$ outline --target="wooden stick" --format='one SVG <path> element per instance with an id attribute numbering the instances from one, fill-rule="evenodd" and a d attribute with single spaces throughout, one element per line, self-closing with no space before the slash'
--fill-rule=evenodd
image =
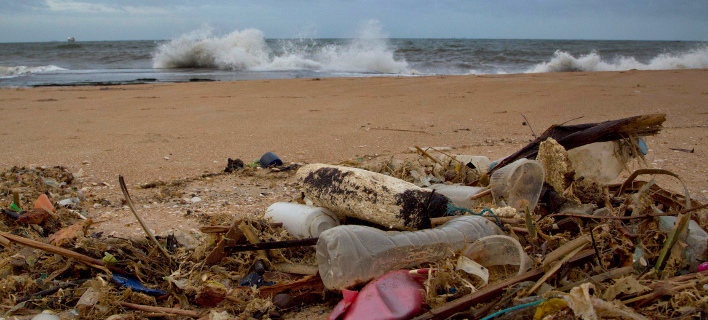
<path id="1" fill-rule="evenodd" d="M 563 292 L 571 289 L 584 283 L 591 281 L 599 283 L 604 281 L 610 279 L 626 275 L 634 271 L 634 267 L 630 266 L 615 269 L 587 278 L 577 281 L 557 289 L 554 290 L 558 291 Z"/>
<path id="2" fill-rule="evenodd" d="M 262 242 L 243 245 L 227 246 L 226 250 L 232 253 L 236 252 L 251 251 L 271 249 L 277 249 L 295 247 L 309 246 L 316 245 L 318 238 L 307 238 L 303 239 L 289 240 L 266 242 Z"/>
<path id="3" fill-rule="evenodd" d="M 5 238 L 13 242 L 29 247 L 42 250 L 48 252 L 61 255 L 65 257 L 72 258 L 90 266 L 98 268 L 102 270 L 106 268 L 112 271 L 120 273 L 127 274 L 125 271 L 119 268 L 106 265 L 102 260 L 92 258 L 70 250 L 48 244 L 43 243 L 8 233 L 0 232 L 0 236 Z"/>
<path id="4" fill-rule="evenodd" d="M 488 195 L 491 195 L 491 189 L 487 189 L 470 197 L 470 200 L 476 200 Z"/>
<path id="5" fill-rule="evenodd" d="M 422 154 L 423 156 L 428 158 L 438 164 L 443 165 L 441 161 L 438 159 L 434 157 L 419 147 L 417 146 L 415 146 L 416 150 Z"/>
<path id="6" fill-rule="evenodd" d="M 119 304 L 124 307 L 147 312 L 165 313 L 182 315 L 187 316 L 194 318 L 199 318 L 200 314 L 194 311 L 174 308 L 159 307 L 143 305 L 129 303 L 127 302 L 120 302 Z"/>
<path id="7" fill-rule="evenodd" d="M 369 129 L 378 130 L 395 131 L 404 132 L 408 132 L 421 133 L 430 135 L 434 135 L 433 134 L 428 132 L 416 130 L 399 129 L 387 128 L 373 127 Z"/>
<path id="8" fill-rule="evenodd" d="M 545 272 L 541 267 L 536 269 L 490 285 L 480 290 L 455 300 L 446 303 L 429 311 L 413 319 L 416 320 L 445 319 L 459 312 L 467 310 L 477 304 L 490 301 L 502 294 L 506 288 L 517 283 L 525 281 L 533 281 L 540 278 Z M 594 250 L 585 250 L 576 255 L 567 262 L 572 264 L 577 263 L 594 255 Z"/>
<path id="9" fill-rule="evenodd" d="M 528 297 L 532 293 L 536 291 L 545 281 L 553 275 L 560 270 L 561 266 L 571 258 L 580 252 L 586 244 L 582 244 L 584 245 L 578 247 L 566 255 L 565 255 L 563 259 L 555 263 L 532 287 L 521 296 L 524 297 Z"/>
<path id="10" fill-rule="evenodd" d="M 568 242 L 546 255 L 542 263 L 542 268 L 546 269 L 555 261 L 560 259 L 578 248 L 582 248 L 588 244 L 592 242 L 589 236 L 585 235 Z"/>
<path id="11" fill-rule="evenodd" d="M 53 294 L 61 289 L 73 286 L 79 286 L 90 279 L 81 279 L 74 281 L 60 284 L 51 288 L 30 294 L 18 299 L 14 304 L 17 304 L 33 299 L 40 297 L 43 297 L 47 295 Z"/>
<path id="12" fill-rule="evenodd" d="M 0 244 L 5 247 L 8 248 L 12 247 L 11 246 L 11 241 L 4 237 L 0 236 Z"/>
<path id="13" fill-rule="evenodd" d="M 170 265 L 174 264 L 173 263 L 172 259 L 167 251 L 156 239 L 141 217 L 137 212 L 128 192 L 123 176 L 119 175 L 119 183 L 124 196 L 129 207 L 141 226 L 144 231 L 155 245 L 157 246 L 162 254 L 167 260 Z"/>

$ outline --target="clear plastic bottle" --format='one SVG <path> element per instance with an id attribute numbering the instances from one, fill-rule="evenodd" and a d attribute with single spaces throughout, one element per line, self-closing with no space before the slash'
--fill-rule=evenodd
<path id="1" fill-rule="evenodd" d="M 501 234 L 501 230 L 492 222 L 484 218 L 476 216 L 460 216 L 436 228 L 402 232 L 392 231 L 383 231 L 370 227 L 355 225 L 340 226 L 327 230 L 320 235 L 317 245 L 317 258 L 319 271 L 325 286 L 329 289 L 341 290 L 359 284 L 365 283 L 392 270 L 411 267 L 426 262 L 433 262 L 450 256 L 454 253 L 462 251 L 468 243 L 489 235 Z"/>

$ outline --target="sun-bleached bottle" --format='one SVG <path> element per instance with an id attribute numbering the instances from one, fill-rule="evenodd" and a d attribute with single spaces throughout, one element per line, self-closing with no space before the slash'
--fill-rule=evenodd
<path id="1" fill-rule="evenodd" d="M 281 202 L 273 203 L 266 211 L 265 218 L 271 218 L 276 222 L 283 223 L 283 227 L 294 236 L 298 238 L 305 238 L 318 237 L 324 231 L 339 225 L 339 220 L 332 212 L 325 208 L 295 203 Z"/>

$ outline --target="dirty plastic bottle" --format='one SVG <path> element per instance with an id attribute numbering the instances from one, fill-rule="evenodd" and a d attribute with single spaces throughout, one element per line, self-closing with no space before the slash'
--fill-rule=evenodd
<path id="1" fill-rule="evenodd" d="M 325 285 L 329 289 L 340 290 L 364 283 L 392 270 L 411 267 L 426 262 L 434 262 L 461 251 L 468 243 L 489 235 L 501 234 L 501 230 L 492 222 L 480 216 L 460 216 L 436 228 L 402 232 L 394 231 L 385 232 L 374 228 L 356 225 L 339 226 L 321 233 L 316 247 L 319 272 Z"/>
<path id="2" fill-rule="evenodd" d="M 339 220 L 332 212 L 325 208 L 295 203 L 279 202 L 272 204 L 266 211 L 265 218 L 273 218 L 274 221 L 282 223 L 286 230 L 294 236 L 298 238 L 306 238 L 317 237 L 324 231 L 339 225 Z"/>
<path id="3" fill-rule="evenodd" d="M 533 211 L 538 201 L 544 181 L 544 170 L 542 165 L 538 162 L 534 160 L 524 159 L 519 159 L 495 171 L 490 178 L 490 185 L 492 193 L 496 199 L 505 199 L 508 205 L 513 207 L 518 211 L 525 210 L 527 205 Z"/>
<path id="4" fill-rule="evenodd" d="M 457 184 L 450 185 L 442 184 L 435 184 L 430 186 L 430 189 L 434 189 L 438 193 L 442 194 L 452 201 L 456 206 L 465 208 L 469 208 L 473 206 L 474 202 L 470 198 L 487 189 L 488 188 L 464 186 Z"/>

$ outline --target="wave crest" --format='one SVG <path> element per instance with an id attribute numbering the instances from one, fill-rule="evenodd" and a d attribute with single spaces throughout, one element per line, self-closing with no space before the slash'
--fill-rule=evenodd
<path id="1" fill-rule="evenodd" d="M 667 53 L 658 55 L 646 63 L 639 62 L 633 57 L 620 56 L 610 61 L 603 60 L 597 52 L 593 52 L 576 58 L 568 52 L 557 50 L 550 61 L 537 64 L 525 72 L 530 73 L 561 72 L 586 71 L 624 71 L 633 69 L 642 70 L 697 69 L 708 68 L 708 45 L 681 53 Z"/>
<path id="2" fill-rule="evenodd" d="M 398 74 L 411 72 L 405 60 L 395 58 L 394 51 L 389 45 L 388 40 L 381 32 L 380 24 L 373 19 L 366 26 L 359 37 L 343 44 L 327 44 L 323 45 L 312 39 L 295 39 L 278 41 L 276 51 L 268 45 L 262 32 L 255 29 L 236 31 L 221 37 L 213 36 L 212 29 L 207 27 L 186 34 L 160 45 L 153 54 L 153 68 L 212 68 L 224 70 L 255 70 L 264 71 L 287 70 L 316 70 L 391 73 Z"/>
<path id="3" fill-rule="evenodd" d="M 68 70 L 51 64 L 46 66 L 0 66 L 0 77 L 13 77 L 25 74 L 40 73 L 53 71 Z"/>

